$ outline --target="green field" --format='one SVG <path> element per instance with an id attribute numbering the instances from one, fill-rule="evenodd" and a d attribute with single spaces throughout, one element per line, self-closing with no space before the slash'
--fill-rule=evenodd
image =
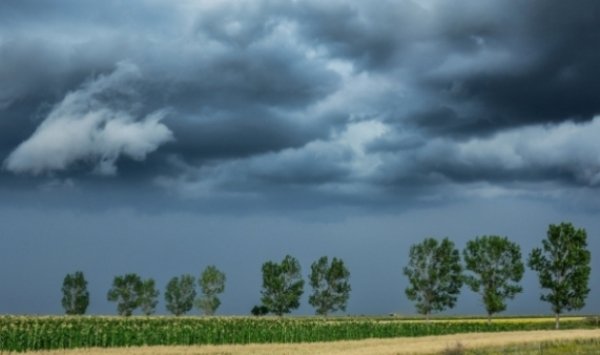
<path id="1" fill-rule="evenodd" d="M 548 330 L 554 328 L 554 319 L 537 317 L 497 318 L 489 325 L 485 319 L 469 318 L 438 319 L 428 322 L 412 318 L 404 319 L 393 317 L 342 317 L 326 318 L 308 317 L 286 318 L 212 317 L 130 317 L 66 316 L 49 317 L 3 316 L 0 320 L 0 351 L 15 351 L 93 347 L 114 347 L 154 345 L 246 344 L 251 343 L 285 343 L 351 340 L 374 338 L 409 337 L 450 334 L 469 332 L 488 332 L 530 330 Z M 573 317 L 563 319 L 560 326 L 564 329 L 597 328 L 597 317 Z"/>

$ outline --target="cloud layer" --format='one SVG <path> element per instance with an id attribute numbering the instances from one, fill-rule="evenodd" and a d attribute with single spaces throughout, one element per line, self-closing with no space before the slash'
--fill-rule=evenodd
<path id="1" fill-rule="evenodd" d="M 301 196 L 319 203 L 366 203 L 473 193 L 473 184 L 512 194 L 524 185 L 556 189 L 594 189 L 600 183 L 597 134 L 600 129 L 599 67 L 600 53 L 593 44 L 600 29 L 600 3 L 590 0 L 567 3 L 563 1 L 471 0 L 451 4 L 445 1 L 381 1 L 375 6 L 359 1 L 327 1 L 278 2 L 266 1 L 179 2 L 171 7 L 152 2 L 125 5 L 115 0 L 85 6 L 73 0 L 48 5 L 26 1 L 0 4 L 0 159 L 5 160 L 1 179 L 16 179 L 23 174 L 68 178 L 77 183 L 92 178 L 89 173 L 112 175 L 115 184 L 144 181 L 150 191 L 169 190 L 185 198 L 240 198 L 278 200 L 285 196 Z"/>

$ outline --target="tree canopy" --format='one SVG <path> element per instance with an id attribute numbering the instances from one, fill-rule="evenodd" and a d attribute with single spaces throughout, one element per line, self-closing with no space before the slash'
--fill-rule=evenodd
<path id="1" fill-rule="evenodd" d="M 524 268 L 519 245 L 510 241 L 506 237 L 494 236 L 482 236 L 468 242 L 463 252 L 465 267 L 470 273 L 465 276 L 465 283 L 475 292 L 481 295 L 489 320 L 493 314 L 506 310 L 506 300 L 514 298 L 516 294 L 522 292 L 522 288 L 519 284 L 524 272 Z"/>
<path id="2" fill-rule="evenodd" d="M 403 270 L 409 281 L 409 285 L 405 290 L 407 297 L 412 301 L 416 302 L 417 311 L 428 318 L 431 313 L 454 307 L 463 282 L 462 277 L 462 267 L 460 263 L 460 255 L 453 242 L 445 238 L 440 242 L 432 238 L 427 238 L 422 242 L 411 246 L 408 265 Z"/>
<path id="3" fill-rule="evenodd" d="M 188 312 L 192 309 L 196 295 L 195 280 L 192 275 L 185 274 L 178 277 L 173 277 L 167 284 L 165 293 L 166 309 L 176 316 L 179 316 Z"/>
<path id="4" fill-rule="evenodd" d="M 214 265 L 210 265 L 203 271 L 199 280 L 199 284 L 201 289 L 202 295 L 197 301 L 197 306 L 203 311 L 205 315 L 213 315 L 220 305 L 221 303 L 218 295 L 224 292 L 225 289 L 226 275 L 218 269 Z"/>
<path id="5" fill-rule="evenodd" d="M 158 302 L 159 291 L 156 289 L 154 280 L 152 278 L 142 281 L 138 296 L 138 300 L 139 306 L 141 310 L 144 315 L 151 315 L 155 313 L 156 306 Z"/>
<path id="6" fill-rule="evenodd" d="M 66 314 L 71 315 L 80 315 L 85 313 L 89 304 L 89 293 L 87 289 L 87 282 L 82 271 L 78 271 L 74 273 L 66 275 L 63 281 L 62 291 L 63 295 L 61 302 Z"/>
<path id="7" fill-rule="evenodd" d="M 298 308 L 300 304 L 300 298 L 303 293 L 304 282 L 301 276 L 301 270 L 299 262 L 292 256 L 286 255 L 281 263 L 269 261 L 263 264 L 262 268 L 263 282 L 263 286 L 261 302 L 270 312 L 280 316 L 293 310 Z"/>
<path id="8" fill-rule="evenodd" d="M 117 276 L 114 278 L 112 287 L 108 292 L 107 299 L 112 302 L 117 302 L 117 312 L 121 315 L 130 316 L 139 305 L 139 298 L 138 296 L 142 287 L 142 279 L 136 274 L 130 273 L 122 276 Z"/>
<path id="9" fill-rule="evenodd" d="M 541 295 L 540 300 L 550 303 L 556 318 L 556 328 L 560 328 L 560 314 L 567 311 L 580 309 L 584 307 L 586 298 L 590 291 L 588 285 L 591 268 L 590 263 L 591 257 L 590 252 L 587 248 L 587 234 L 585 229 L 577 229 L 570 223 L 563 222 L 559 225 L 549 225 L 546 239 L 542 240 L 542 248 L 534 248 L 529 256 L 528 264 L 530 268 L 538 273 L 539 281 L 542 288 L 549 291 Z"/>
<path id="10" fill-rule="evenodd" d="M 314 307 L 317 314 L 323 315 L 340 310 L 345 311 L 351 288 L 349 281 L 350 273 L 344 264 L 343 260 L 334 257 L 330 264 L 327 257 L 323 256 L 311 265 L 311 272 L 309 276 L 310 284 L 313 289 L 313 293 L 309 298 L 309 303 Z"/>

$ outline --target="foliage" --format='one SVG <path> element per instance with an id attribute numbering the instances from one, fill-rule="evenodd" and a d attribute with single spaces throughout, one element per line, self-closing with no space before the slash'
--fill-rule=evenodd
<path id="1" fill-rule="evenodd" d="M 199 283 L 203 296 L 197 300 L 197 307 L 203 311 L 205 315 L 213 315 L 221 303 L 218 295 L 224 292 L 226 278 L 225 274 L 215 267 L 216 266 L 210 265 L 202 272 Z"/>
<path id="2" fill-rule="evenodd" d="M 270 261 L 263 264 L 262 268 L 263 282 L 263 287 L 261 301 L 264 306 L 268 308 L 270 312 L 280 316 L 291 311 L 299 307 L 300 298 L 303 293 L 304 282 L 300 274 L 301 270 L 299 262 L 293 256 L 287 255 L 280 264 Z"/>
<path id="3" fill-rule="evenodd" d="M 66 314 L 71 315 L 80 315 L 85 313 L 89 304 L 89 293 L 87 289 L 87 282 L 82 271 L 78 271 L 74 273 L 66 275 L 63 281 L 62 291 L 63 295 L 61 302 Z"/>
<path id="4" fill-rule="evenodd" d="M 327 257 L 323 256 L 311 265 L 311 273 L 309 276 L 310 284 L 313 289 L 313 293 L 309 298 L 309 302 L 315 309 L 317 314 L 323 315 L 340 310 L 345 311 L 351 288 L 349 281 L 350 274 L 343 261 L 334 257 L 330 265 Z"/>
<path id="5" fill-rule="evenodd" d="M 465 282 L 473 291 L 481 294 L 488 316 L 506 310 L 506 299 L 513 299 L 517 293 L 522 292 L 522 288 L 518 283 L 522 278 L 524 271 L 524 265 L 521 259 L 520 247 L 515 243 L 509 241 L 507 237 L 493 236 L 482 236 L 468 242 L 463 252 L 466 269 L 473 273 L 465 276 Z"/>
<path id="6" fill-rule="evenodd" d="M 159 291 L 155 287 L 155 281 L 151 278 L 143 281 L 139 291 L 138 298 L 139 307 L 144 315 L 150 315 L 154 314 L 156 306 L 158 302 Z"/>
<path id="7" fill-rule="evenodd" d="M 520 322 L 498 320 L 491 324 L 483 321 L 466 321 L 456 320 L 428 322 L 395 320 L 378 320 L 367 318 L 261 318 L 149 317 L 22 317 L 0 316 L 0 353 L 33 350 L 97 347 L 113 347 L 167 345 L 272 343 L 290 343 L 364 339 L 370 338 L 412 337 L 473 332 L 483 332 L 552 329 L 554 324 L 551 320 L 531 322 L 526 321 Z M 564 322 L 565 327 L 576 328 L 590 327 L 583 321 Z"/>
<path id="8" fill-rule="evenodd" d="M 408 277 L 410 285 L 406 288 L 405 293 L 409 299 L 416 302 L 417 311 L 429 317 L 430 313 L 454 307 L 462 285 L 462 268 L 459 253 L 455 248 L 453 242 L 445 238 L 439 243 L 436 239 L 427 238 L 421 243 L 411 246 L 409 254 L 409 263 L 404 269 L 404 274 Z"/>
<path id="9" fill-rule="evenodd" d="M 265 306 L 261 305 L 255 305 L 251 310 L 251 314 L 255 316 L 263 316 L 268 314 L 269 313 L 269 309 Z"/>
<path id="10" fill-rule="evenodd" d="M 539 281 L 542 288 L 548 289 L 548 293 L 542 294 L 540 299 L 550 303 L 556 316 L 556 328 L 559 328 L 559 316 L 564 311 L 577 310 L 584 307 L 586 298 L 590 290 L 588 286 L 590 271 L 590 253 L 587 249 L 587 235 L 585 229 L 577 229 L 570 223 L 562 223 L 558 225 L 550 225 L 547 234 L 547 238 L 542 241 L 542 248 L 533 249 L 529 257 L 528 264 L 530 268 L 538 273 Z"/>
<path id="11" fill-rule="evenodd" d="M 139 296 L 142 286 L 142 279 L 136 274 L 131 273 L 121 276 L 117 276 L 114 278 L 112 287 L 108 292 L 107 297 L 108 301 L 117 302 L 117 311 L 119 315 L 130 316 L 139 305 Z"/>
<path id="12" fill-rule="evenodd" d="M 166 309 L 176 316 L 179 316 L 188 312 L 192 309 L 195 297 L 196 297 L 195 282 L 193 275 L 182 275 L 179 277 L 173 277 L 167 284 L 165 293 Z"/>

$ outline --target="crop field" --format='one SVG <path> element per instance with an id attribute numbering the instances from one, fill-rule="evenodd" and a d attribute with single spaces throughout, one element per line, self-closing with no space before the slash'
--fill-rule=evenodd
<path id="1" fill-rule="evenodd" d="M 319 318 L 311 317 L 299 318 L 199 317 L 108 317 L 86 316 L 34 317 L 2 316 L 0 320 L 0 351 L 19 351 L 53 349 L 88 348 L 94 347 L 165 346 L 217 344 L 283 343 L 323 342 L 375 338 L 415 337 L 465 333 L 473 333 L 542 330 L 551 330 L 554 326 L 554 318 L 499 318 L 490 323 L 483 319 L 439 319 L 429 322 L 410 319 L 357 317 Z M 598 327 L 598 317 L 574 317 L 562 319 L 561 329 L 589 329 Z"/>
<path id="2" fill-rule="evenodd" d="M 463 333 L 450 335 L 359 340 L 309 343 L 224 345 L 160 346 L 123 347 L 113 348 L 88 348 L 84 349 L 31 351 L 25 353 L 32 355 L 77 355 L 81 354 L 98 355 L 214 355 L 220 354 L 237 355 L 271 355 L 275 354 L 298 355 L 383 355 L 414 354 L 430 355 L 434 354 L 493 355 L 505 354 L 526 355 L 556 355 L 563 354 L 598 355 L 600 347 L 600 329 L 572 329 L 557 331 L 525 331 L 490 333 Z"/>

